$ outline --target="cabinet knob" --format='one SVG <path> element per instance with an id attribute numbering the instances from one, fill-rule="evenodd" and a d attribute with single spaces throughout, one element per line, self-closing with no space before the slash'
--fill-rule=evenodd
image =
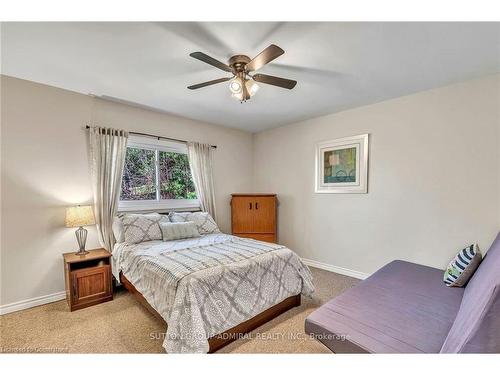
<path id="1" fill-rule="evenodd" d="M 258 210 L 258 202 L 256 202 L 255 205 L 255 209 Z"/>
<path id="2" fill-rule="evenodd" d="M 249 209 L 252 210 L 252 204 L 250 201 L 249 205 Z"/>

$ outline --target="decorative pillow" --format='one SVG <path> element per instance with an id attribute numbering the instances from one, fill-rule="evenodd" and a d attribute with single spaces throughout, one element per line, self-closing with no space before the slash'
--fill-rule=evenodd
<path id="1" fill-rule="evenodd" d="M 186 222 L 174 222 L 176 223 L 168 222 L 161 222 L 159 223 L 163 238 L 163 241 L 177 240 L 191 238 L 200 237 L 200 234 L 195 223 L 191 221 Z"/>
<path id="2" fill-rule="evenodd" d="M 162 235 L 159 224 L 161 222 L 168 222 L 168 216 L 155 213 L 150 214 L 126 214 L 121 219 L 123 225 L 125 242 L 133 244 L 147 241 L 158 240 L 162 240 Z"/>
<path id="3" fill-rule="evenodd" d="M 448 266 L 444 274 L 444 283 L 450 287 L 461 287 L 465 285 L 477 268 L 482 259 L 482 256 L 477 244 L 473 244 L 460 251 Z"/>
<path id="4" fill-rule="evenodd" d="M 171 222 L 186 222 L 191 221 L 195 223 L 197 227 L 198 231 L 200 235 L 216 233 L 221 233 L 216 223 L 209 213 L 205 212 L 173 212 L 169 214 L 169 218 Z"/>

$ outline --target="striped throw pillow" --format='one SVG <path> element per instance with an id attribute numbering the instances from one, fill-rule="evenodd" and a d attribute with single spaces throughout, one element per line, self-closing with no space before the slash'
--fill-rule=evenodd
<path id="1" fill-rule="evenodd" d="M 450 287 L 462 287 L 465 285 L 477 268 L 482 259 L 482 256 L 477 244 L 473 244 L 459 251 L 455 258 L 450 262 L 444 274 L 444 283 Z"/>

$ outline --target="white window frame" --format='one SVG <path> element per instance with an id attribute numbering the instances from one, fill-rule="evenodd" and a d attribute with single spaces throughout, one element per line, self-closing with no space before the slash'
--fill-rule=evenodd
<path id="1" fill-rule="evenodd" d="M 187 147 L 184 143 L 146 137 L 131 135 L 128 140 L 127 147 L 146 149 L 155 151 L 156 171 L 156 179 L 157 183 L 156 196 L 156 200 L 130 200 L 124 201 L 120 200 L 118 206 L 118 211 L 122 212 L 127 211 L 169 210 L 196 210 L 200 208 L 199 199 L 161 199 L 159 187 L 159 152 L 162 151 L 187 154 Z"/>

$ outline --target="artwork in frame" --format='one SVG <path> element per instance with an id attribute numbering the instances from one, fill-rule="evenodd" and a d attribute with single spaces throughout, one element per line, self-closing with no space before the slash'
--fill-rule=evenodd
<path id="1" fill-rule="evenodd" d="M 368 134 L 361 135 L 321 142 L 316 144 L 316 193 L 367 193 L 368 167 Z"/>

